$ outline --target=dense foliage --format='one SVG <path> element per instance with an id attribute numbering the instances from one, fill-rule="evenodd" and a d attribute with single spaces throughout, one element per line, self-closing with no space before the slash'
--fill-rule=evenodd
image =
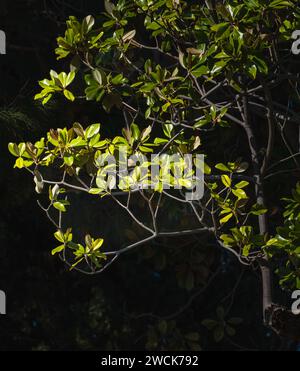
<path id="1" fill-rule="evenodd" d="M 41 195 L 40 206 L 56 228 L 55 237 L 60 244 L 52 250 L 71 268 L 90 275 L 102 272 L 128 251 L 137 250 L 141 260 L 151 259 L 159 272 L 175 266 L 178 285 L 188 291 L 196 290 L 186 308 L 219 276 L 231 270 L 230 254 L 246 269 L 261 269 L 263 286 L 263 315 L 266 323 L 285 336 L 289 335 L 286 329 L 276 327 L 272 321 L 274 302 L 271 292 L 271 270 L 275 270 L 280 278 L 280 286 L 285 289 L 299 288 L 299 184 L 281 217 L 282 204 L 280 199 L 290 193 L 299 175 L 298 144 L 295 138 L 298 133 L 298 75 L 295 71 L 296 57 L 291 54 L 292 32 L 298 28 L 300 17 L 296 1 L 219 1 L 215 6 L 207 2 L 168 0 L 123 0 L 114 2 L 105 1 L 105 12 L 96 17 L 88 16 L 80 20 L 74 16 L 68 19 L 65 34 L 57 39 L 56 55 L 59 60 L 67 59 L 69 67 L 63 72 L 50 71 L 50 78 L 40 81 L 41 91 L 34 96 L 46 106 L 54 100 L 64 98 L 71 102 L 92 106 L 95 122 L 64 122 L 64 128 L 49 131 L 42 139 L 33 142 L 9 143 L 9 150 L 16 158 L 15 167 L 28 170 L 34 178 L 37 193 Z M 149 349 L 199 349 L 201 343 L 197 327 L 203 326 L 211 331 L 215 342 L 225 341 L 232 345 L 231 338 L 242 321 L 240 316 L 231 316 L 230 312 L 243 276 L 243 271 L 223 300 L 230 299 L 226 310 L 221 303 L 204 318 L 188 325 L 191 331 L 183 331 L 174 320 L 186 309 L 164 316 L 157 316 L 150 313 L 143 316 L 159 321 L 149 327 L 145 346 Z M 128 157 L 135 155 L 137 160 L 158 152 L 161 167 L 158 177 L 153 180 L 149 171 L 143 172 L 144 163 L 131 162 L 131 173 L 123 175 L 120 169 L 122 159 L 117 164 L 117 179 L 113 177 L 107 158 L 111 155 L 118 157 L 122 148 Z M 91 222 L 93 215 L 101 217 L 114 201 L 131 219 L 124 218 L 116 236 L 104 220 L 100 228 Z M 197 169 L 204 175 L 204 196 L 200 199 L 187 199 L 184 194 L 199 180 Z M 193 161 L 194 170 L 186 174 L 186 154 L 204 154 L 204 161 Z M 88 209 L 86 220 L 76 218 L 76 213 L 83 213 L 83 204 Z M 162 155 L 177 155 L 175 163 L 168 164 Z M 93 198 L 99 207 L 94 214 L 88 198 Z M 88 195 L 79 206 L 77 199 L 81 193 Z M 279 176 L 289 176 L 289 183 Z"/>

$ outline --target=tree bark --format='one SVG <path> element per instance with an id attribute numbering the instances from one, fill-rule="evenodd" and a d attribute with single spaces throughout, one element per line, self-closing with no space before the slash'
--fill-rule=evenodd
<path id="1" fill-rule="evenodd" d="M 245 93 L 243 97 L 244 121 L 244 127 L 248 140 L 251 155 L 253 170 L 253 175 L 255 179 L 255 186 L 256 200 L 257 204 L 261 205 L 265 205 L 265 199 L 260 166 L 258 156 L 258 150 L 256 141 L 250 121 L 248 106 L 248 99 Z M 262 278 L 262 288 L 263 292 L 262 296 L 263 302 L 263 316 L 265 324 L 268 324 L 268 311 L 272 304 L 272 279 L 267 256 L 265 254 L 259 261 Z M 266 213 L 259 216 L 259 230 L 261 235 L 265 235 L 268 231 L 268 226 Z"/>

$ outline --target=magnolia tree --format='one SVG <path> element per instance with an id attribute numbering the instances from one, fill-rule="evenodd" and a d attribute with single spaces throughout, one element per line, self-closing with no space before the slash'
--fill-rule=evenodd
<path id="1" fill-rule="evenodd" d="M 281 335 L 298 340 L 300 336 L 300 322 L 296 314 L 274 302 L 272 294 L 272 276 L 275 269 L 281 288 L 288 290 L 300 289 L 300 184 L 294 189 L 292 198 L 286 200 L 286 211 L 274 220 L 272 206 L 277 196 L 272 191 L 283 175 L 288 174 L 295 184 L 300 168 L 298 137 L 300 118 L 296 108 L 299 104 L 297 58 L 292 52 L 292 34 L 300 25 L 300 14 L 297 1 L 231 0 L 218 1 L 146 0 L 120 0 L 115 2 L 105 1 L 106 12 L 96 17 L 88 16 L 81 21 L 72 16 L 68 19 L 65 35 L 57 38 L 56 59 L 68 59 L 71 68 L 65 72 L 50 71 L 50 77 L 39 82 L 42 89 L 34 98 L 45 104 L 60 94 L 70 101 L 87 100 L 109 113 L 119 111 L 123 122 L 118 136 L 102 137 L 100 123 L 91 123 L 88 127 L 77 122 L 71 127 L 50 130 L 45 137 L 34 143 L 9 143 L 9 150 L 16 158 L 15 167 L 26 170 L 33 175 L 37 194 L 47 193 L 48 203 L 38 202 L 56 229 L 54 236 L 60 244 L 52 250 L 71 268 L 87 274 L 99 274 L 129 250 L 142 248 L 156 238 L 198 234 L 213 238 L 218 246 L 231 252 L 241 264 L 261 271 L 263 314 L 265 323 Z M 63 220 L 70 204 L 69 193 L 87 193 L 102 203 L 104 198 L 124 209 L 140 230 L 139 238 L 112 251 L 109 241 L 103 239 L 100 230 L 97 236 L 81 235 Z M 171 200 L 182 211 L 189 227 L 184 229 L 173 218 L 170 226 L 161 216 L 161 211 L 167 208 Z M 137 199 L 143 206 L 143 212 L 135 212 Z M 101 122 L 103 128 L 109 123 Z"/>

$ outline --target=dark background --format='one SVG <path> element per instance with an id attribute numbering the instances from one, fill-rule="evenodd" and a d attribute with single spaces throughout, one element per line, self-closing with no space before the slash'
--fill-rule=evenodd
<path id="1" fill-rule="evenodd" d="M 32 178 L 24 172 L 13 169 L 13 160 L 6 149 L 9 141 L 34 140 L 45 134 L 49 128 L 70 126 L 74 120 L 84 122 L 90 117 L 100 117 L 101 122 L 109 121 L 110 127 L 120 127 L 118 121 L 104 115 L 103 111 L 93 108 L 87 115 L 85 107 L 57 101 L 46 108 L 33 101 L 33 96 L 39 89 L 37 81 L 47 76 L 50 69 L 64 70 L 64 64 L 58 64 L 54 56 L 55 38 L 64 32 L 65 21 L 70 14 L 81 18 L 89 14 L 97 15 L 103 10 L 102 1 L 60 0 L 0 0 L 0 28 L 7 33 L 7 54 L 0 57 L 0 287 L 7 295 L 7 316 L 0 316 L 0 350 L 79 350 L 194 349 L 294 349 L 294 344 L 282 342 L 262 326 L 259 273 L 245 270 L 241 276 L 242 268 L 229 256 L 216 250 L 210 242 L 194 237 L 159 242 L 155 245 L 147 246 L 137 253 L 127 254 L 101 276 L 87 277 L 75 272 L 70 272 L 56 257 L 52 257 L 50 253 L 55 244 L 52 227 L 37 205 Z M 226 339 L 220 344 L 215 343 L 211 334 L 200 324 L 204 318 L 214 318 L 217 305 L 222 305 L 230 310 L 229 317 L 243 317 L 243 323 L 238 327 L 236 337 Z M 106 234 L 115 236 L 114 241 L 123 239 L 135 230 L 128 225 L 124 235 L 122 222 L 116 220 L 117 211 L 103 208 L 91 217 L 88 210 L 81 210 L 83 201 L 78 200 L 79 213 L 75 211 L 73 217 L 75 221 L 89 220 L 95 229 L 99 224 L 105 224 Z M 211 275 L 220 266 L 220 274 L 204 294 L 200 291 Z M 193 287 L 186 287 L 188 268 L 199 278 Z M 200 265 L 194 266 L 192 255 L 199 250 L 203 258 Z M 194 332 L 194 341 L 188 337 Z M 234 287 L 239 278 L 240 285 Z"/>

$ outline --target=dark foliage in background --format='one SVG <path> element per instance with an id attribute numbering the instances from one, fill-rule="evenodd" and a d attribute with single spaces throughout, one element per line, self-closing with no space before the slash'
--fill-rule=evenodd
<path id="1" fill-rule="evenodd" d="M 53 244 L 52 230 L 35 203 L 35 197 L 29 177 L 12 169 L 12 160 L 7 151 L 7 142 L 39 138 L 41 133 L 52 127 L 70 126 L 74 120 L 86 123 L 101 115 L 111 123 L 108 131 L 118 124 L 117 117 L 83 106 L 73 106 L 57 100 L 45 108 L 31 99 L 37 90 L 36 82 L 48 73 L 49 65 L 55 67 L 56 63 L 53 53 L 56 35 L 63 33 L 66 18 L 72 13 L 80 18 L 88 14 L 97 14 L 102 10 L 100 1 L 25 0 L 21 1 L 2 0 L 0 7 L 0 26 L 7 34 L 7 56 L 0 56 L 0 120 L 1 130 L 0 151 L 1 155 L 0 282 L 0 289 L 7 291 L 7 316 L 0 316 L 0 349 L 82 350 L 119 349 L 198 349 L 200 344 L 203 349 L 264 349 L 268 350 L 295 349 L 295 344 L 282 341 L 262 325 L 260 307 L 261 297 L 257 283 L 259 273 L 240 266 L 228 253 L 211 248 L 211 242 L 196 236 L 157 242 L 127 256 L 101 276 L 87 277 L 69 271 L 49 254 Z M 244 321 L 236 327 L 237 334 L 234 338 L 226 337 L 222 343 L 216 344 L 211 334 L 200 323 L 207 318 L 218 318 L 221 306 L 230 311 L 230 317 L 240 317 Z M 105 210 L 105 222 L 99 211 L 99 220 L 94 221 L 94 228 L 100 223 L 104 223 L 108 233 L 115 234 L 116 244 L 119 238 L 116 221 L 118 210 Z M 220 266 L 220 273 L 203 294 L 201 289 L 209 279 L 209 274 Z M 192 286 L 190 282 L 190 271 L 197 273 L 198 281 Z M 187 274 L 180 281 L 178 273 L 184 264 Z M 193 266 L 195 253 L 199 254 L 199 265 Z M 135 232 L 129 224 L 126 228 L 129 236 Z M 88 217 L 84 210 L 80 216 L 83 220 Z M 286 184 L 287 193 L 294 184 Z"/>

